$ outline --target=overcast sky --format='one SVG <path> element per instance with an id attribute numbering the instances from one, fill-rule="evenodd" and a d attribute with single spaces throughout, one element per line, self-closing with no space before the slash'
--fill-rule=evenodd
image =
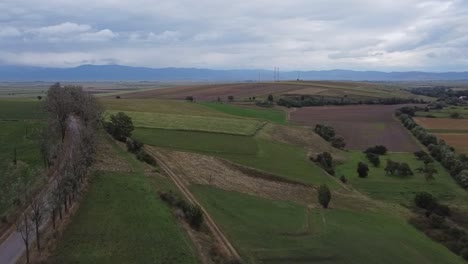
<path id="1" fill-rule="evenodd" d="M 211 0 L 0 0 L 0 64 L 60 67 L 71 67 L 84 64 L 115 64 L 152 67 L 191 67 L 221 69 L 256 68 L 290 70 L 352 69 L 357 70 L 385 70 L 468 71 L 468 1 L 462 0 L 433 1 L 413 0 L 237 0 L 233 1 Z"/>

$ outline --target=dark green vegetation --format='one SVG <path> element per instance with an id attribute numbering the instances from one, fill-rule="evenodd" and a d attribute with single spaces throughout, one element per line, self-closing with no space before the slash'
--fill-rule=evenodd
<path id="1" fill-rule="evenodd" d="M 442 246 L 426 238 L 424 234 L 407 224 L 404 220 L 381 211 L 368 211 L 334 208 L 327 210 L 313 209 L 309 210 L 305 207 L 297 204 L 263 199 L 239 193 L 222 191 L 215 188 L 196 185 L 191 188 L 220 226 L 239 249 L 246 263 L 279 263 L 283 264 L 294 263 L 387 263 L 391 264 L 420 263 L 464 263 L 461 259 L 451 253 Z M 406 245 L 401 247 L 396 245 Z"/>
<path id="2" fill-rule="evenodd" d="M 255 118 L 269 121 L 281 124 L 286 124 L 286 115 L 284 111 L 275 109 L 257 109 L 241 107 L 236 106 L 227 104 L 217 103 L 203 103 L 199 103 L 212 109 L 228 114 L 236 116 Z"/>
<path id="3" fill-rule="evenodd" d="M 64 238 L 52 258 L 52 263 L 198 263 L 189 240 L 177 223 L 168 206 L 159 199 L 151 183 L 151 179 L 144 175 L 143 165 L 128 153 L 126 153 L 113 143 L 107 143 L 112 145 L 113 150 L 130 163 L 133 173 L 123 172 L 95 171 L 90 184 L 90 188 L 67 230 L 65 231 Z"/>
<path id="4" fill-rule="evenodd" d="M 29 120 L 33 119 L 34 120 L 46 118 L 41 104 L 38 100 L 16 99 L 4 99 L 0 101 L 0 120 Z"/>

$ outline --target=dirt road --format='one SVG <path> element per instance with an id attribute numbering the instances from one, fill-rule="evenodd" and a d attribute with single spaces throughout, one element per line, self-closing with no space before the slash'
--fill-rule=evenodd
<path id="1" fill-rule="evenodd" d="M 64 169 L 67 162 L 73 158 L 73 150 L 78 146 L 80 139 L 80 124 L 79 119 L 73 116 L 70 116 L 67 122 L 66 136 L 62 147 L 62 152 L 56 163 L 57 165 L 52 168 L 49 174 L 50 176 L 47 185 L 39 195 L 43 198 L 43 202 L 45 206 L 44 215 L 40 228 L 41 230 L 45 228 L 50 219 L 49 196 L 53 187 L 53 182 Z M 25 246 L 20 233 L 17 233 L 14 225 L 2 236 L 6 236 L 6 240 L 0 239 L 0 241 L 4 240 L 0 245 L 0 264 L 14 264 L 25 252 Z M 31 244 L 35 239 L 35 235 L 31 234 Z"/>
<path id="2" fill-rule="evenodd" d="M 190 202 L 199 206 L 203 212 L 206 225 L 210 230 L 214 238 L 219 244 L 219 246 L 223 248 L 225 252 L 231 259 L 235 259 L 240 260 L 240 256 L 236 250 L 223 233 L 205 209 L 196 199 L 187 188 L 180 178 L 175 174 L 172 171 L 156 153 L 146 147 L 146 151 L 152 155 L 157 161 L 159 166 L 167 173 L 185 197 Z"/>

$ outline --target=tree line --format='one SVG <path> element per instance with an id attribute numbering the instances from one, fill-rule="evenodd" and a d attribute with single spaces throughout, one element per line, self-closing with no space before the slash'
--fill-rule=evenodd
<path id="1" fill-rule="evenodd" d="M 413 119 L 414 113 L 417 109 L 413 107 L 405 107 L 396 111 L 396 114 L 402 123 L 421 143 L 427 147 L 431 156 L 442 164 L 449 172 L 452 177 L 456 180 L 458 184 L 464 188 L 468 188 L 468 157 L 464 154 L 457 155 L 454 150 L 454 148 L 450 146 L 444 141 L 431 134 L 425 129 L 417 124 Z"/>
<path id="2" fill-rule="evenodd" d="M 299 108 L 301 107 L 314 106 L 337 105 L 335 106 L 352 105 L 358 105 L 362 104 L 371 105 L 390 105 L 412 103 L 426 103 L 424 100 L 411 98 L 396 98 L 398 97 L 390 98 L 364 99 L 353 99 L 346 97 L 336 98 L 338 97 L 323 97 L 300 95 L 302 96 L 287 96 L 280 98 L 277 102 L 278 105 L 288 107 L 288 108 L 293 107 Z"/>
<path id="3" fill-rule="evenodd" d="M 68 212 L 86 181 L 89 169 L 94 160 L 97 144 L 96 132 L 101 125 L 102 108 L 95 98 L 90 94 L 86 92 L 79 86 L 62 86 L 57 83 L 50 87 L 42 104 L 47 115 L 47 121 L 41 133 L 40 146 L 40 152 L 46 169 L 52 169 L 54 178 L 50 179 L 51 184 L 45 186 L 42 192 L 35 194 L 30 186 L 23 187 L 23 195 L 28 207 L 21 214 L 16 223 L 16 228 L 22 238 L 26 248 L 26 254 L 27 264 L 30 260 L 30 244 L 34 235 L 37 249 L 41 251 L 41 236 L 40 231 L 41 225 L 50 217 L 54 229 L 56 228 L 57 214 L 60 220 L 64 219 L 63 214 Z M 70 142 L 66 142 L 66 137 L 75 138 Z M 76 123 L 72 125 L 72 118 L 76 118 Z"/>

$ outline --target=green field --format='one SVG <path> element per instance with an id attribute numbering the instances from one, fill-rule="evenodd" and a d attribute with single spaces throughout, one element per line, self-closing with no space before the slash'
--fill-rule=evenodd
<path id="1" fill-rule="evenodd" d="M 195 252 L 189 239 L 177 222 L 167 205 L 159 199 L 151 183 L 150 179 L 143 174 L 143 165 L 127 153 L 120 150 L 120 154 L 124 156 L 132 165 L 134 172 L 112 172 L 98 171 L 94 173 L 87 193 L 72 221 L 65 231 L 63 238 L 50 260 L 53 263 L 192 263 L 198 263 Z M 114 149 L 119 148 L 114 145 Z"/>
<path id="2" fill-rule="evenodd" d="M 42 110 L 41 102 L 37 100 L 24 100 L 16 99 L 14 100 L 11 99 L 7 100 L 0 100 L 0 120 L 13 120 L 36 119 L 41 119 L 45 118 L 45 114 Z"/>
<path id="3" fill-rule="evenodd" d="M 161 129 L 137 128 L 133 133 L 133 137 L 144 143 L 155 146 L 165 147 L 178 150 L 183 150 L 211 154 L 221 153 L 230 154 L 237 154 L 251 156 L 255 155 L 257 152 L 257 145 L 255 140 L 253 137 L 237 135 L 233 135 L 217 133 L 213 133 L 189 131 L 181 131 Z"/>
<path id="4" fill-rule="evenodd" d="M 468 107 L 466 106 L 453 106 L 449 107 L 444 107 L 446 108 L 435 110 L 437 109 L 433 109 L 427 112 L 425 111 L 419 111 L 415 113 L 416 116 L 425 117 L 429 115 L 431 115 L 437 118 L 450 118 L 450 115 L 455 112 L 460 114 L 460 116 L 464 118 L 468 118 Z"/>
<path id="5" fill-rule="evenodd" d="M 425 191 L 430 192 L 443 202 L 446 202 L 452 205 L 458 205 L 467 208 L 466 202 L 468 198 L 468 193 L 457 185 L 455 181 L 439 163 L 434 164 L 438 172 L 435 176 L 435 180 L 431 182 L 426 181 L 423 174 L 415 172 L 416 168 L 423 167 L 423 162 L 416 159 L 412 153 L 391 153 L 380 157 L 381 163 L 378 168 L 372 166 L 367 160 L 364 153 L 354 151 L 348 153 L 348 161 L 336 168 L 336 176 L 344 175 L 353 186 L 371 197 L 380 200 L 408 205 L 412 202 L 415 192 Z M 406 178 L 386 175 L 384 170 L 387 158 L 395 161 L 408 163 L 415 174 Z M 367 178 L 359 178 L 356 171 L 358 161 L 363 161 L 369 164 L 370 171 Z"/>
<path id="6" fill-rule="evenodd" d="M 284 111 L 276 109 L 255 109 L 219 103 L 210 103 L 207 102 L 203 103 L 198 103 L 209 108 L 228 114 L 236 116 L 247 117 L 261 119 L 272 122 L 282 124 L 286 124 L 286 114 Z"/>
<path id="7" fill-rule="evenodd" d="M 294 263 L 347 263 L 351 264 L 373 263 L 404 264 L 417 263 L 452 264 L 464 262 L 445 248 L 431 240 L 401 219 L 388 213 L 377 211 L 353 211 L 341 209 L 313 209 L 309 211 L 304 207 L 293 203 L 273 201 L 233 192 L 228 192 L 205 186 L 192 186 L 191 189 L 232 241 L 247 263 L 283 264 Z"/>
<path id="8" fill-rule="evenodd" d="M 219 117 L 194 116 L 174 114 L 166 114 L 146 112 L 138 112 L 126 111 L 125 113 L 131 117 L 135 127 L 168 129 L 173 130 L 198 131 L 221 133 L 237 135 L 254 135 L 263 125 L 263 123 L 252 119 L 227 118 Z M 106 114 L 116 114 L 118 111 L 109 110 Z"/>
<path id="9" fill-rule="evenodd" d="M 192 115 L 201 116 L 225 117 L 229 117 L 229 115 L 213 110 L 196 103 L 190 103 L 185 101 L 169 100 L 147 99 L 100 99 L 100 101 L 107 110 L 131 111 L 140 112 L 147 112 L 167 114 Z"/>
<path id="10" fill-rule="evenodd" d="M 7 201 L 0 199 L 0 217 L 11 208 L 11 204 L 8 200 L 13 201 L 18 195 L 11 187 L 15 185 L 18 181 L 18 176 L 23 176 L 25 180 L 29 181 L 38 179 L 39 173 L 34 172 L 42 168 L 42 161 L 39 149 L 39 137 L 42 124 L 40 120 L 44 116 L 38 101 L 19 99 L 6 99 L 0 101 L 0 140 L 0 189 L 2 192 L 1 196 L 8 198 Z M 15 148 L 18 162 L 16 166 L 13 163 Z"/>

